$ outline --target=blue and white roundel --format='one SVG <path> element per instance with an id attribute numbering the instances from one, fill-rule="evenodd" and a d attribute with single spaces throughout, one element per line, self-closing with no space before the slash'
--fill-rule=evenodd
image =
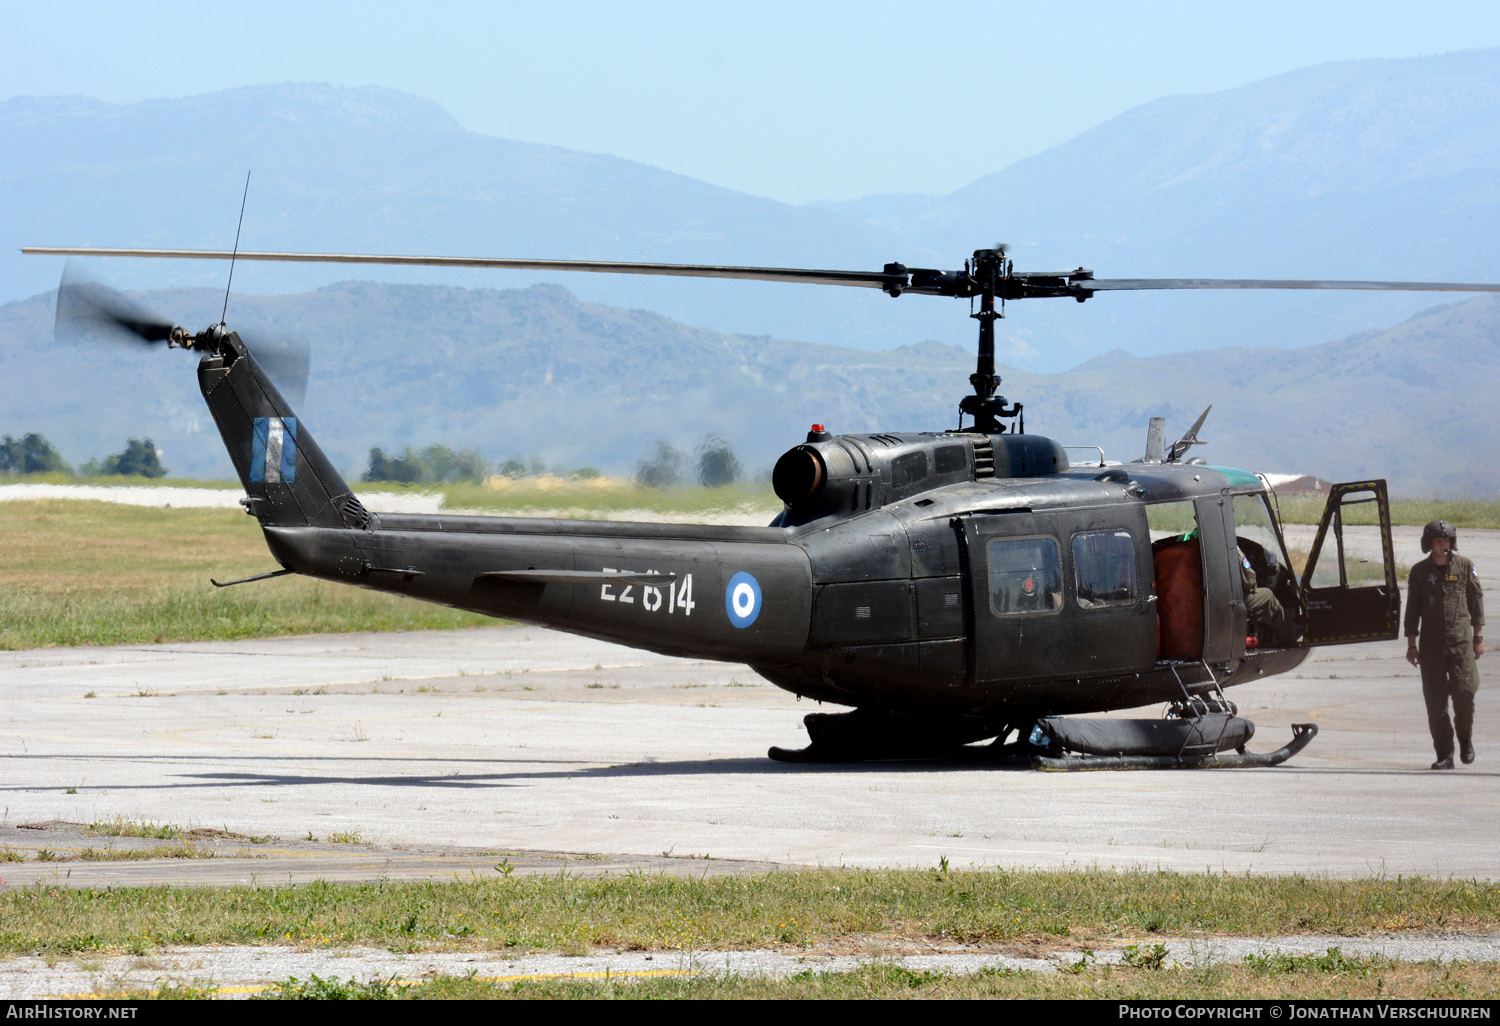
<path id="1" fill-rule="evenodd" d="M 726 609 L 731 623 L 738 628 L 746 628 L 753 624 L 757 618 L 762 607 L 762 594 L 760 586 L 754 577 L 746 572 L 738 572 L 731 577 L 726 588 L 725 599 Z"/>

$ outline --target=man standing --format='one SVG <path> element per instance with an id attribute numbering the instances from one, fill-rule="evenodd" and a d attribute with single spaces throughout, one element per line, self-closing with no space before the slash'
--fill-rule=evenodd
<path id="1" fill-rule="evenodd" d="M 1472 737 L 1475 696 L 1479 685 L 1476 661 L 1483 653 L 1483 599 L 1477 573 L 1471 561 L 1458 553 L 1456 529 L 1446 521 L 1436 520 L 1425 525 L 1421 542 L 1422 550 L 1429 556 L 1411 568 L 1404 626 L 1408 642 L 1407 661 L 1420 667 L 1429 726 L 1437 757 L 1431 768 L 1453 770 L 1454 734 L 1456 728 L 1460 757 L 1466 765 L 1476 760 Z M 1448 703 L 1452 700 L 1453 722 L 1449 720 Z"/>

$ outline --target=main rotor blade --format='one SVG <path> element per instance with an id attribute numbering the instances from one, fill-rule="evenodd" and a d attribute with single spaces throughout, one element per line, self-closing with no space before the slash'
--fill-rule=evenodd
<path id="1" fill-rule="evenodd" d="M 941 271 L 891 264 L 878 272 L 796 268 L 537 259 L 241 251 L 236 259 L 256 261 L 564 271 L 753 280 L 875 288 L 894 294 L 911 293 L 969 298 L 980 294 L 980 284 L 966 271 Z M 1500 292 L 1500 284 L 1404 281 L 1170 278 L 1096 279 L 1081 269 L 1074 272 L 1017 272 L 999 282 L 999 293 L 1009 300 L 1050 297 L 1086 299 L 1098 292 L 1156 290 L 1334 290 Z M 22 247 L 23 254 L 230 260 L 237 255 L 229 251 L 52 247 Z"/>
<path id="2" fill-rule="evenodd" d="M 1261 279 L 1226 279 L 1163 278 L 1159 279 L 1099 279 L 1074 281 L 1072 286 L 1086 291 L 1169 290 L 1233 290 L 1237 289 L 1300 290 L 1452 291 L 1457 292 L 1500 292 L 1500 284 L 1403 281 Z"/>
<path id="3" fill-rule="evenodd" d="M 83 255 L 103 257 L 144 257 L 151 258 L 323 263 L 588 272 L 738 279 L 849 286 L 880 289 L 905 284 L 908 275 L 900 273 L 791 268 L 565 260 L 352 254 L 331 254 L 240 251 L 237 255 L 227 251 L 77 248 L 64 247 L 22 247 L 24 255 Z"/>

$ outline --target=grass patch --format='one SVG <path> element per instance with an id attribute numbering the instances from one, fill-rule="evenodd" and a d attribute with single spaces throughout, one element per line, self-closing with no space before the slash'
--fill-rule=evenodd
<path id="1" fill-rule="evenodd" d="M 1080 974 L 1021 972 L 996 969 L 961 975 L 915 970 L 897 964 L 877 963 L 848 972 L 806 971 L 783 979 L 691 977 L 613 978 L 607 981 L 554 979 L 505 982 L 455 976 L 399 988 L 395 997 L 413 999 L 460 998 L 623 999 L 821 999 L 848 1000 L 896 998 L 973 1000 L 978 999 L 1241 1000 L 1371 998 L 1394 999 L 1491 998 L 1500 993 L 1494 965 L 1413 964 L 1370 960 L 1362 963 L 1361 972 L 1335 975 L 1304 974 L 1293 977 L 1266 976 L 1247 966 L 1233 965 L 1160 971 L 1104 966 Z"/>
<path id="2" fill-rule="evenodd" d="M 324 980 L 313 973 L 307 981 L 299 981 L 295 976 L 274 984 L 266 991 L 256 996 L 265 999 L 296 1000 L 382 1000 L 395 998 L 403 988 L 392 982 L 376 979 L 364 983 L 352 977 L 346 981 L 340 981 L 336 977 Z"/>
<path id="3" fill-rule="evenodd" d="M 908 998 L 926 999 L 1289 1000 L 1493 1000 L 1500 992 L 1500 975 L 1493 964 L 1420 962 L 1342 958 L 1336 972 L 1314 967 L 1287 973 L 1267 973 L 1249 962 L 1156 970 L 1125 966 L 1096 966 L 1078 973 L 1046 973 L 995 969 L 960 975 L 910 969 L 898 964 L 877 962 L 848 972 L 805 971 L 785 978 L 711 975 L 612 976 L 602 979 L 502 979 L 453 975 L 411 983 L 382 980 L 292 978 L 273 984 L 256 997 L 267 999 L 387 999 L 410 1000 L 463 999 L 823 999 L 842 1000 Z M 102 996 L 129 1000 L 213 996 L 212 983 L 120 992 Z"/>
<path id="4" fill-rule="evenodd" d="M 168 824 L 157 824 L 149 822 L 132 822 L 118 818 L 112 821 L 97 821 L 84 827 L 84 832 L 98 836 L 108 836 L 131 837 L 171 840 L 181 839 L 185 834 L 181 828 Z"/>
<path id="5" fill-rule="evenodd" d="M 181 478 L 150 478 L 118 475 L 89 477 L 82 477 L 59 472 L 55 473 L 21 475 L 9 473 L 0 473 L 0 484 L 36 484 L 71 485 L 94 487 L 169 488 L 190 488 L 210 490 L 241 489 L 240 482 L 228 479 L 207 481 Z"/>
<path id="6" fill-rule="evenodd" d="M 620 478 L 564 479 L 547 476 L 519 478 L 497 487 L 469 484 L 445 485 L 435 489 L 443 494 L 445 507 L 522 515 L 539 511 L 565 511 L 568 515 L 583 518 L 617 518 L 622 514 L 643 512 L 655 515 L 688 518 L 729 513 L 760 514 L 768 523 L 783 507 L 766 482 L 745 482 L 713 488 L 692 487 L 648 488 Z M 382 484 L 360 486 L 367 490 L 400 491 L 402 486 Z"/>
<path id="7" fill-rule="evenodd" d="M 1500 528 L 1500 501 L 1469 498 L 1445 499 L 1391 498 L 1392 523 L 1398 525 L 1421 526 L 1435 519 L 1443 519 L 1459 528 Z M 1316 525 L 1321 521 L 1326 499 L 1309 496 L 1286 496 L 1279 499 L 1281 518 L 1285 523 Z M 1372 503 L 1345 507 L 1345 524 L 1376 525 L 1376 508 Z"/>
<path id="8" fill-rule="evenodd" d="M 42 647 L 236 639 L 294 634 L 392 630 L 447 629 L 496 623 L 490 618 L 404 598 L 294 576 L 223 590 L 211 587 L 208 577 L 236 578 L 274 567 L 255 521 L 238 511 L 217 509 L 165 509 L 76 500 L 0 501 L 0 581 L 0 650 Z"/>
<path id="9" fill-rule="evenodd" d="M 1060 947 L 1092 947 L 1116 938 L 1139 939 L 1142 963 L 1152 960 L 1151 936 L 1326 934 L 1353 937 L 1385 932 L 1500 931 L 1500 883 L 1403 878 L 1350 881 L 1161 873 L 841 870 L 695 879 L 637 874 L 612 878 L 503 875 L 449 883 L 401 881 L 219 889 L 180 887 L 97 890 L 28 888 L 0 892 L 0 952 L 66 953 L 154 944 L 259 944 L 372 945 L 409 951 L 446 948 L 583 953 L 599 947 L 654 950 L 699 950 L 803 946 L 869 938 L 991 945 L 1031 939 Z"/>
<path id="10" fill-rule="evenodd" d="M 179 858 L 191 859 L 212 857 L 211 853 L 207 853 L 187 844 L 178 845 L 158 845 L 148 849 L 86 849 L 78 855 L 80 861 L 140 861 L 160 859 Z"/>

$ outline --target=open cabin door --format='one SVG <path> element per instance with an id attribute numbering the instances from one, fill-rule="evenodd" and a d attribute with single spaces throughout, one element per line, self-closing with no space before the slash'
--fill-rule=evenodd
<path id="1" fill-rule="evenodd" d="M 1385 480 L 1333 484 L 1301 582 L 1308 617 L 1303 646 L 1339 644 L 1398 638 L 1400 625 L 1400 596 L 1393 553 L 1388 496 Z M 1360 538 L 1348 530 L 1350 525 L 1371 526 L 1378 523 L 1378 540 L 1362 530 Z"/>

